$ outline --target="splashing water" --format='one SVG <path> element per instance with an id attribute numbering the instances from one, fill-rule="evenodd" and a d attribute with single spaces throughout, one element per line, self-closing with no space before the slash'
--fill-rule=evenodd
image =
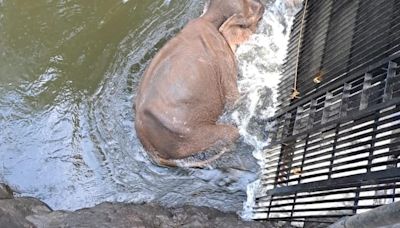
<path id="1" fill-rule="evenodd" d="M 270 3 L 259 26 L 257 34 L 253 35 L 249 41 L 239 47 L 236 54 L 239 62 L 240 76 L 238 83 L 241 96 L 240 107 L 232 113 L 231 117 L 239 127 L 240 134 L 244 137 L 244 141 L 254 147 L 252 154 L 258 161 L 260 167 L 264 167 L 262 163 L 262 153 L 263 149 L 268 143 L 268 131 L 271 126 L 268 120 L 275 113 L 274 103 L 276 103 L 276 93 L 277 85 L 280 79 L 281 69 L 286 53 L 286 49 L 290 33 L 291 24 L 293 20 L 294 15 L 300 6 L 300 2 L 296 2 L 284 0 L 280 0 Z M 260 181 L 256 180 L 247 186 L 247 200 L 244 205 L 241 215 L 243 219 L 248 220 L 252 218 L 252 207 L 254 206 L 255 198 L 260 190 Z"/>

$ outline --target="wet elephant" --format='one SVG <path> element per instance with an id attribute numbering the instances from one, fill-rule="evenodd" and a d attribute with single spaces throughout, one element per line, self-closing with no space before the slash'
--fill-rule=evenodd
<path id="1" fill-rule="evenodd" d="M 237 65 L 234 53 L 237 46 L 248 39 L 255 30 L 257 25 L 263 14 L 264 7 L 259 0 L 210 0 L 206 12 L 200 17 L 189 22 L 178 35 L 169 41 L 165 45 L 156 55 L 146 70 L 140 84 L 135 104 L 136 114 L 135 126 L 139 139 L 153 160 L 160 165 L 171 166 L 177 166 L 176 160 L 187 158 L 207 149 L 232 144 L 239 136 L 238 129 L 233 126 L 216 123 L 225 108 L 233 107 L 239 95 L 237 85 Z M 215 160 L 219 154 L 209 160 L 189 165 L 190 166 L 202 166 L 211 160 Z"/>

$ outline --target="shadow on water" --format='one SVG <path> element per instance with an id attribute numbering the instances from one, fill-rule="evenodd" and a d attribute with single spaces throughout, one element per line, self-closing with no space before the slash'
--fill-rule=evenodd
<path id="1" fill-rule="evenodd" d="M 90 206 L 106 201 L 133 202 L 137 203 L 155 201 L 168 206 L 188 204 L 214 207 L 226 211 L 239 211 L 246 198 L 246 186 L 257 177 L 258 168 L 256 160 L 251 156 L 254 146 L 245 134 L 236 152 L 226 155 L 216 165 L 217 169 L 175 169 L 158 167 L 152 164 L 138 141 L 134 128 L 134 99 L 140 78 L 153 55 L 191 19 L 199 16 L 205 4 L 196 0 L 180 1 L 145 0 L 141 1 L 129 0 L 92 1 L 72 0 L 27 1 L 21 0 L 0 0 L 0 182 L 6 182 L 23 195 L 39 197 L 55 209 L 76 209 Z M 262 119 L 253 118 L 266 114 L 254 111 L 252 116 L 241 118 L 252 107 L 260 111 L 260 103 L 253 105 L 247 102 L 229 120 L 241 124 L 245 121 L 248 127 L 242 132 L 262 132 L 256 137 L 259 142 L 265 139 Z M 271 89 L 259 92 L 265 99 L 261 106 L 272 106 Z M 246 51 L 242 51 L 242 75 L 252 70 L 246 68 Z M 246 90 L 249 81 L 242 80 L 242 91 L 248 97 L 243 100 L 253 99 Z M 263 55 L 267 53 L 252 53 L 251 55 Z M 260 63 L 261 69 L 266 67 Z"/>

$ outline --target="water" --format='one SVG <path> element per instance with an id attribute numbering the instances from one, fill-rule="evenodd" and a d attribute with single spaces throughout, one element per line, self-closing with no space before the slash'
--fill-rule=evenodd
<path id="1" fill-rule="evenodd" d="M 286 0 L 280 1 L 267 1 L 267 9 L 256 34 L 252 36 L 250 40 L 239 48 L 236 54 L 239 62 L 240 74 L 238 84 L 240 91 L 242 105 L 230 115 L 231 117 L 239 127 L 240 133 L 244 138 L 245 143 L 253 146 L 252 154 L 257 160 L 260 167 L 266 167 L 263 164 L 263 148 L 268 145 L 268 132 L 274 123 L 267 121 L 275 114 L 275 106 L 277 95 L 277 86 L 279 82 L 286 52 L 291 27 L 294 15 L 301 8 L 301 1 Z M 247 185 L 247 199 L 243 207 L 241 214 L 242 218 L 248 220 L 252 218 L 251 211 L 254 205 L 256 197 L 262 189 L 259 178 L 253 182 Z"/>
<path id="2" fill-rule="evenodd" d="M 154 201 L 169 206 L 185 204 L 214 207 L 226 211 L 240 211 L 245 200 L 247 185 L 257 179 L 258 171 L 257 161 L 251 154 L 258 156 L 260 149 L 265 145 L 267 117 L 272 114 L 274 88 L 270 86 L 270 80 L 277 81 L 289 31 L 288 22 L 298 4 L 291 5 L 269 0 L 269 16 L 265 17 L 257 35 L 247 44 L 239 48 L 238 55 L 241 74 L 239 85 L 243 95 L 240 107 L 233 112 L 225 115 L 222 121 L 236 122 L 243 137 L 237 151 L 226 155 L 211 169 L 180 169 L 162 168 L 152 164 L 138 141 L 134 128 L 133 102 L 140 77 L 152 56 L 191 19 L 200 16 L 205 3 L 195 0 L 181 1 L 169 0 L 115 0 L 101 1 L 65 0 L 0 0 L 0 182 L 6 182 L 22 195 L 39 197 L 54 209 L 66 209 L 71 210 L 92 206 L 104 201 L 137 203 Z"/>

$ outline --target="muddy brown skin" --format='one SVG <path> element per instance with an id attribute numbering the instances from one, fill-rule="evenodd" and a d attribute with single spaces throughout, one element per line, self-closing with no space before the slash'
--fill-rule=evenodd
<path id="1" fill-rule="evenodd" d="M 254 31 L 263 14 L 264 8 L 258 0 L 211 0 L 207 12 L 201 17 L 190 21 L 177 36 L 170 40 L 156 55 L 146 70 L 141 82 L 136 100 L 136 118 L 135 125 L 138 137 L 146 150 L 157 164 L 169 166 L 176 166 L 175 160 L 189 157 L 197 153 L 216 146 L 232 144 L 239 136 L 238 129 L 230 125 L 216 124 L 217 120 L 225 108 L 232 107 L 239 96 L 237 85 L 237 65 L 234 53 L 236 46 L 247 40 Z"/>

